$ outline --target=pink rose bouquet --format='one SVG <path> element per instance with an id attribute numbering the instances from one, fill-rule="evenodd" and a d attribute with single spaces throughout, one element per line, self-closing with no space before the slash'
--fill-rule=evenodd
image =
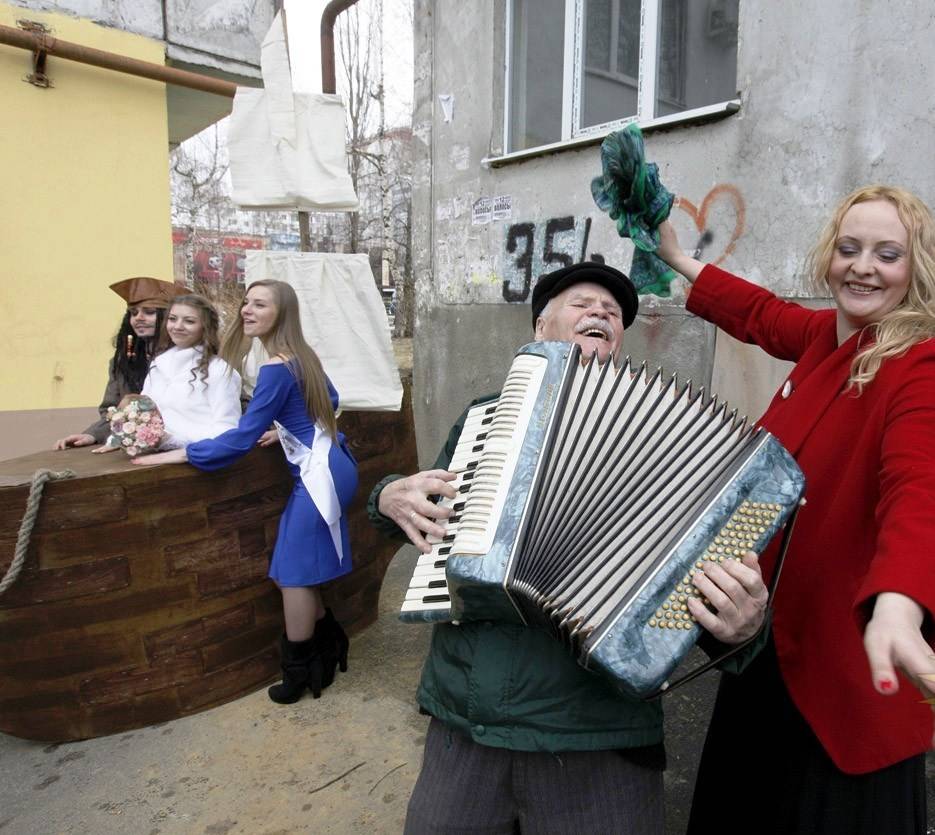
<path id="1" fill-rule="evenodd" d="M 157 451 L 166 434 L 163 419 L 153 400 L 145 395 L 128 395 L 121 400 L 119 406 L 108 408 L 108 418 L 110 422 L 111 434 L 108 442 L 109 446 L 120 447 L 131 457 Z"/>

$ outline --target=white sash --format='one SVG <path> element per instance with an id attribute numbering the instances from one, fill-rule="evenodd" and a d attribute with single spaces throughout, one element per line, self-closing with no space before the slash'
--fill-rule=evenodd
<path id="1" fill-rule="evenodd" d="M 278 422 L 273 421 L 287 460 L 299 468 L 301 478 L 316 508 L 329 527 L 329 531 L 339 559 L 339 563 L 343 563 L 343 546 L 340 526 L 341 510 L 329 464 L 329 455 L 332 445 L 332 439 L 317 422 L 315 426 L 315 434 L 311 450 Z"/>

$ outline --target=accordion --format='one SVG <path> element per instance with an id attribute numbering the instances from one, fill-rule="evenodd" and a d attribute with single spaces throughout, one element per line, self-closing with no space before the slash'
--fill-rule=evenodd
<path id="1" fill-rule="evenodd" d="M 456 498 L 441 500 L 451 510 L 444 537 L 419 559 L 400 617 L 405 621 L 507 620 L 546 629 L 563 643 L 583 667 L 606 675 L 622 692 L 639 698 L 665 687 L 669 676 L 702 632 L 686 605 L 689 596 L 699 596 L 691 577 L 708 560 L 739 559 L 746 550 L 761 551 L 796 511 L 804 491 L 804 475 L 777 439 L 687 383 L 630 364 L 582 362 L 577 344 L 538 341 L 522 348 L 515 357 L 498 400 L 475 406 L 468 414 L 449 469 L 456 473 Z"/>

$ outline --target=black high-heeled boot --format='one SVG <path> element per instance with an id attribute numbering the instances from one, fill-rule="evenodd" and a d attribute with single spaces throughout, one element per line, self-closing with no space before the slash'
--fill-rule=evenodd
<path id="1" fill-rule="evenodd" d="M 319 698 L 321 694 L 323 673 L 322 657 L 316 646 L 314 637 L 305 641 L 295 642 L 289 641 L 284 634 L 281 639 L 281 644 L 283 681 L 279 684 L 271 686 L 268 690 L 268 695 L 271 700 L 280 704 L 291 704 L 298 701 L 307 686 L 311 690 L 314 698 Z"/>
<path id="2" fill-rule="evenodd" d="M 316 649 L 320 654 L 322 666 L 322 689 L 326 688 L 332 684 L 335 678 L 338 662 L 333 639 L 327 628 L 322 628 L 320 620 L 313 638 L 316 645 Z"/>
<path id="3" fill-rule="evenodd" d="M 341 626 L 334 616 L 331 608 L 326 608 L 323 622 L 327 623 L 334 639 L 336 655 L 341 672 L 346 672 L 348 669 L 348 661 L 349 639 L 347 635 Z"/>
<path id="4" fill-rule="evenodd" d="M 317 622 L 315 635 L 313 639 L 317 639 L 317 645 L 323 657 L 323 688 L 333 683 L 338 666 L 342 672 L 346 672 L 348 668 L 348 657 L 349 639 L 330 608 L 326 608 L 324 617 Z"/>

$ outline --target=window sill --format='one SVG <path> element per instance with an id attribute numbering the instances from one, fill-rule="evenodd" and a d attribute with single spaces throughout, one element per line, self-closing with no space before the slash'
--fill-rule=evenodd
<path id="1" fill-rule="evenodd" d="M 497 168 L 534 158 L 568 150 L 575 150 L 601 143 L 609 132 L 623 128 L 631 122 L 636 121 L 641 130 L 646 133 L 678 126 L 700 124 L 727 118 L 740 110 L 741 104 L 739 98 L 728 101 L 644 121 L 632 119 L 589 128 L 589 133 L 570 139 L 496 156 L 486 157 L 480 162 L 486 167 Z"/>

